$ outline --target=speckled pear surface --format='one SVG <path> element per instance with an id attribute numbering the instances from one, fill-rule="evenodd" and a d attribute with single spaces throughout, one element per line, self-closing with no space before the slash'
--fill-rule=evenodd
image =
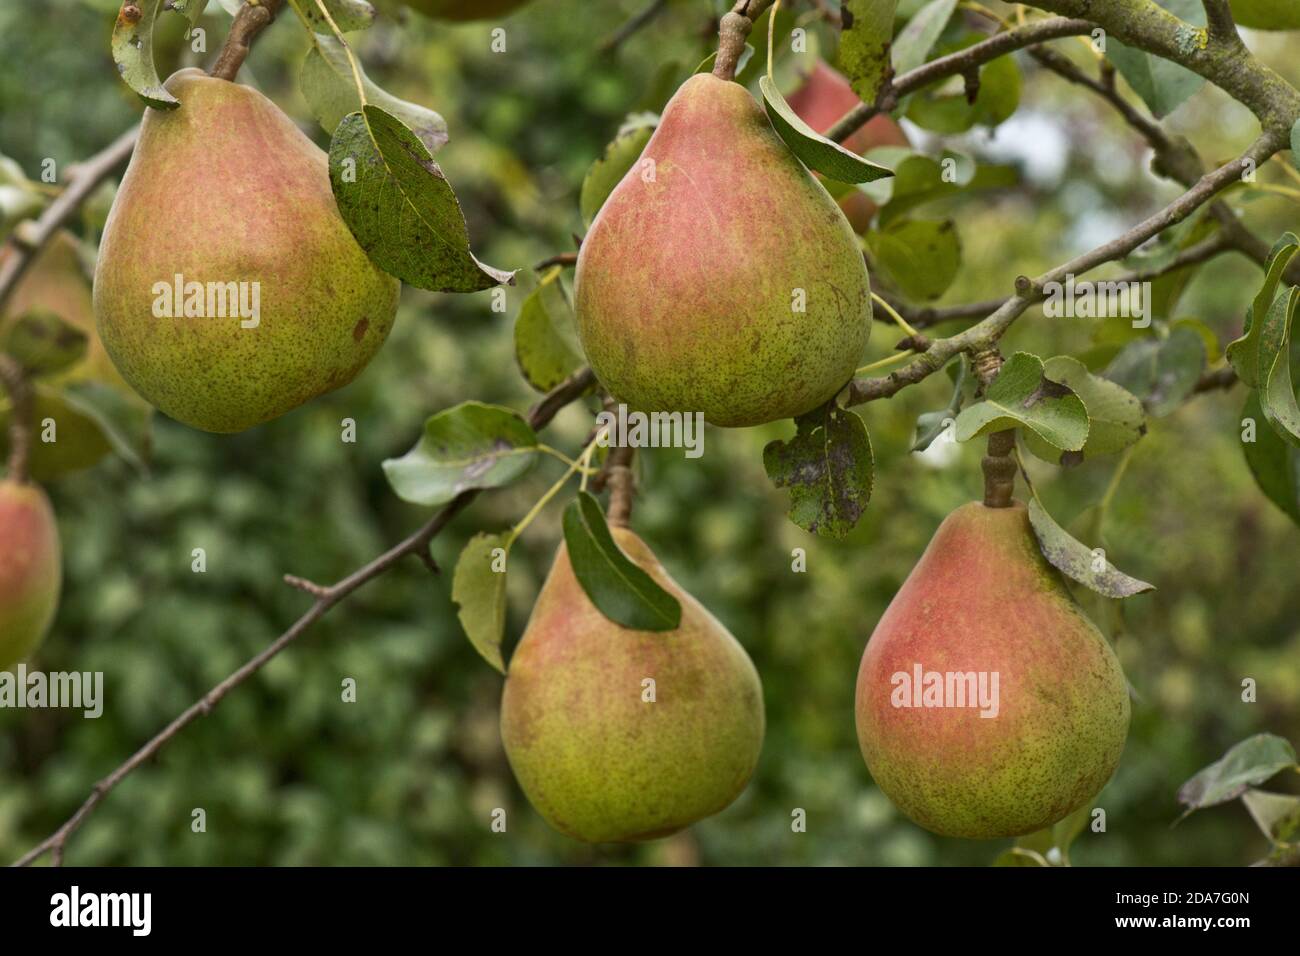
<path id="1" fill-rule="evenodd" d="M 165 83 L 183 105 L 173 111 L 146 110 L 139 141 L 112 208 L 101 244 L 94 281 L 94 307 L 100 335 L 115 365 L 130 385 L 161 411 L 190 426 L 212 432 L 237 432 L 276 417 L 353 379 L 378 351 L 392 326 L 400 283 L 371 264 L 339 215 L 329 184 L 326 156 L 269 99 L 248 87 L 183 69 Z M 173 301 L 171 315 L 155 316 L 161 284 L 173 284 L 177 275 L 201 285 L 243 283 L 247 303 L 257 282 L 260 317 L 249 329 L 236 307 L 203 300 L 206 317 L 187 317 Z"/>
<path id="2" fill-rule="evenodd" d="M 61 552 L 55 517 L 45 493 L 38 486 L 0 480 L 0 670 L 7 669 L 28 657 L 43 641 L 56 612 L 61 586 Z"/>
<path id="3" fill-rule="evenodd" d="M 754 425 L 800 415 L 827 401 L 852 377 L 867 344 L 871 323 L 870 283 L 859 244 L 838 205 L 781 141 L 753 97 L 741 85 L 702 73 L 689 79 L 674 96 L 640 158 L 606 201 L 581 245 L 575 281 L 576 312 L 582 345 L 599 379 L 617 399 L 640 411 L 703 412 L 707 421 L 724 426 Z"/>
<path id="4" fill-rule="evenodd" d="M 857 730 L 863 754 L 876 784 L 912 820 L 937 834 L 971 838 L 994 838 L 1026 834 L 1049 826 L 1090 801 L 1111 777 L 1123 750 L 1131 711 L 1125 678 L 1110 646 L 1066 591 L 1060 574 L 1043 559 L 1023 505 L 995 510 L 974 502 L 954 511 L 940 526 L 928 548 L 887 609 L 866 647 L 858 678 L 856 704 Z M 996 716 L 983 717 L 977 707 L 895 706 L 910 699 L 898 674 L 914 675 L 919 664 L 924 672 L 998 674 Z"/>
<path id="5" fill-rule="evenodd" d="M 581 589 L 562 543 L 507 672 L 502 704 L 501 731 L 511 767 L 534 808 L 558 831 L 587 842 L 637 841 L 666 836 L 727 807 L 745 787 L 757 763 L 765 728 L 760 678 L 744 649 L 706 609 L 672 580 L 643 541 L 628 529 L 612 528 L 615 539 L 625 553 L 682 603 L 680 627 L 668 633 L 627 630 L 605 618 Z M 654 702 L 644 700 L 646 679 L 654 680 Z"/>

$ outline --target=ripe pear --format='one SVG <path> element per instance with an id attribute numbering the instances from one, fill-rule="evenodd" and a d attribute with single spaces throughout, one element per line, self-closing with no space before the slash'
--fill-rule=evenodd
<path id="1" fill-rule="evenodd" d="M 1124 746 L 1130 714 L 1126 679 L 1108 643 L 1067 592 L 1062 576 L 1043 558 L 1022 503 L 1002 509 L 971 502 L 948 516 L 879 622 L 862 659 L 856 695 L 857 730 L 863 755 L 878 786 L 912 820 L 937 834 L 969 838 L 1020 836 L 1052 825 L 1091 800 L 1112 776 Z M 948 687 L 942 694 L 919 673 L 941 674 Z M 984 706 L 973 705 L 972 687 L 984 679 Z M 966 675 L 964 702 L 955 675 Z"/>
<path id="2" fill-rule="evenodd" d="M 379 350 L 393 323 L 400 284 L 371 263 L 339 215 L 330 186 L 326 156 L 269 100 L 253 89 L 187 69 L 174 74 L 165 85 L 182 103 L 175 111 L 146 110 L 140 138 L 108 217 L 95 273 L 94 308 L 101 337 L 121 375 L 149 402 L 178 421 L 209 432 L 238 432 L 278 416 L 353 379 Z M 168 296 L 177 281 L 184 282 L 183 296 Z"/>
<path id="3" fill-rule="evenodd" d="M 45 493 L 36 485 L 0 480 L 0 670 L 6 669 L 28 657 L 43 641 L 56 611 L 61 585 L 61 552 L 55 516 Z"/>
<path id="4" fill-rule="evenodd" d="M 862 103 L 846 77 L 819 59 L 800 87 L 786 99 L 789 105 L 815 132 L 824 133 L 848 112 Z M 889 115 L 883 113 L 874 117 L 847 138 L 841 145 L 861 156 L 872 149 L 884 146 L 908 146 L 909 142 L 903 130 Z M 839 204 L 855 233 L 863 233 L 869 228 L 877 207 L 864 192 L 854 189 L 839 199 Z"/>
<path id="5" fill-rule="evenodd" d="M 627 630 L 605 617 L 582 590 L 562 543 L 509 667 L 502 700 L 501 731 L 509 763 L 531 803 L 554 828 L 572 837 L 592 843 L 650 840 L 673 833 L 728 806 L 745 787 L 757 763 L 764 732 L 762 693 L 758 674 L 740 643 L 702 606 L 673 581 L 644 542 L 629 529 L 610 529 L 623 552 L 682 603 L 680 627 L 667 633 Z"/>
<path id="6" fill-rule="evenodd" d="M 1300 4 L 1293 0 L 1231 0 L 1231 10 L 1238 25 L 1257 29 L 1272 30 L 1289 30 L 1300 29 Z"/>
<path id="7" fill-rule="evenodd" d="M 640 158 L 606 200 L 580 247 L 575 283 L 576 313 L 582 346 L 601 383 L 620 401 L 642 412 L 700 412 L 715 426 L 749 426 L 797 416 L 827 402 L 852 376 L 867 343 L 871 324 L 870 283 L 857 238 L 834 200 L 782 142 L 749 92 L 737 83 L 697 73 L 672 98 Z"/>
<path id="8" fill-rule="evenodd" d="M 506 16 L 526 4 L 530 0 L 404 0 L 407 5 L 428 16 L 438 19 L 465 22 Z"/>

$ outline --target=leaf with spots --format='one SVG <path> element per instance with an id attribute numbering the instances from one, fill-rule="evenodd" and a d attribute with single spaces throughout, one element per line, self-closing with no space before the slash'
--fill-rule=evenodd
<path id="1" fill-rule="evenodd" d="M 870 439 L 864 422 L 855 412 L 841 408 L 833 401 L 796 419 L 796 435 L 788 441 L 773 441 L 764 448 L 763 457 L 765 470 L 776 487 L 790 489 L 789 517 L 798 526 L 812 533 L 837 538 L 844 538 L 859 521 L 868 504 L 873 489 L 874 461 Z"/>
<path id="2" fill-rule="evenodd" d="M 180 106 L 179 101 L 164 88 L 158 76 L 153 57 L 153 30 L 156 19 L 164 0 L 127 0 L 122 5 L 115 22 L 111 40 L 112 55 L 122 80 L 151 107 L 170 110 Z"/>
<path id="3" fill-rule="evenodd" d="M 506 558 L 513 539 L 509 531 L 495 534 L 479 533 L 469 540 L 458 558 L 453 577 L 451 597 L 458 609 L 458 617 L 472 646 L 486 661 L 503 674 L 505 670 L 500 647 L 504 633 L 506 608 Z"/>
<path id="4" fill-rule="evenodd" d="M 1289 768 L 1296 769 L 1296 753 L 1290 742 L 1276 735 L 1261 733 L 1246 739 L 1229 749 L 1221 759 L 1201 770 L 1179 788 L 1178 801 L 1188 808 L 1183 817 L 1196 810 L 1230 801 L 1244 794 L 1249 788 L 1263 783 L 1278 773 Z"/>
<path id="5" fill-rule="evenodd" d="M 1050 515 L 1035 496 L 1031 496 L 1028 505 L 1028 515 L 1043 555 L 1050 564 L 1071 579 L 1106 597 L 1119 599 L 1154 590 L 1155 586 L 1123 573 L 1107 561 L 1103 549 L 1090 549 L 1072 536 Z"/>
<path id="6" fill-rule="evenodd" d="M 514 281 L 514 273 L 497 270 L 478 261 L 469 248 L 467 227 L 458 201 L 443 172 L 416 134 L 392 114 L 370 104 L 345 117 L 335 131 L 328 156 L 331 183 L 340 213 L 364 250 L 379 267 L 414 286 L 434 291 L 473 292 Z"/>
<path id="7" fill-rule="evenodd" d="M 1195 329 L 1184 325 L 1173 328 L 1165 339 L 1145 338 L 1128 343 L 1104 370 L 1104 377 L 1120 385 L 1139 398 L 1148 414 L 1153 417 L 1163 417 L 1177 410 L 1195 389 L 1206 366 L 1207 356 L 1205 340 Z"/>
<path id="8" fill-rule="evenodd" d="M 678 629 L 681 617 L 681 603 L 662 587 L 643 569 L 628 558 L 615 542 L 599 504 L 591 494 L 581 491 L 566 509 L 563 518 L 563 531 L 569 558 L 576 578 L 586 594 L 605 617 L 623 627 L 635 630 L 663 632 Z"/>
<path id="9" fill-rule="evenodd" d="M 320 0 L 330 15 L 328 20 L 322 13 L 316 0 L 303 0 L 302 6 L 306 18 L 317 32 L 322 33 L 332 32 L 329 20 L 331 19 L 341 32 L 349 32 L 367 29 L 373 24 L 376 14 L 375 8 L 365 0 Z"/>
<path id="10" fill-rule="evenodd" d="M 191 26 L 196 25 L 202 16 L 208 4 L 208 0 L 172 0 L 171 9 L 187 18 Z"/>
<path id="11" fill-rule="evenodd" d="M 1082 362 L 1070 356 L 1058 356 L 1045 362 L 1045 374 L 1050 380 L 1067 386 L 1083 401 L 1089 420 L 1089 431 L 1083 450 L 1076 452 L 1064 452 L 1041 439 L 1030 429 L 1024 433 L 1026 447 L 1037 456 L 1054 464 L 1071 466 L 1096 457 L 1118 453 L 1138 441 L 1146 433 L 1145 416 L 1141 402 L 1133 395 L 1116 383 L 1092 374 Z"/>
<path id="12" fill-rule="evenodd" d="M 875 102 L 877 95 L 892 75 L 891 51 L 895 18 L 898 4 L 897 0 L 846 0 L 841 6 L 842 28 L 837 53 L 838 66 L 848 79 L 855 93 L 865 102 Z"/>
<path id="13" fill-rule="evenodd" d="M 958 415 L 955 426 L 955 439 L 961 443 L 992 432 L 1021 427 L 1031 430 L 1043 441 L 1060 450 L 1077 452 L 1083 449 L 1089 434 L 1089 420 L 1084 404 L 1070 388 L 1049 378 L 1042 360 L 1030 353 L 1017 353 L 1002 366 L 998 376 L 988 388 L 982 401 L 968 407 Z"/>
<path id="14" fill-rule="evenodd" d="M 500 487 L 516 480 L 528 472 L 538 457 L 538 438 L 526 421 L 511 409 L 470 400 L 431 416 L 418 443 L 404 456 L 383 462 L 384 473 L 397 496 L 408 502 L 429 506 L 445 504 L 466 490 Z"/>

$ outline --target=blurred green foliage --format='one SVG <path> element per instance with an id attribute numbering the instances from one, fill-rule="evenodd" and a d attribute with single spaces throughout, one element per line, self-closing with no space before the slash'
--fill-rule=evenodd
<path id="1" fill-rule="evenodd" d="M 561 469 L 554 461 L 520 485 L 484 496 L 433 544 L 441 577 L 411 559 L 359 592 L 113 792 L 71 844 L 68 861 L 79 864 L 472 864 L 623 863 L 956 865 L 990 863 L 1005 844 L 940 840 L 907 822 L 871 784 L 853 734 L 853 692 L 859 658 L 872 628 L 944 514 L 978 494 L 978 441 L 941 466 L 908 454 L 916 415 L 944 406 L 951 383 L 939 376 L 863 411 L 876 448 L 876 492 L 867 517 L 845 543 L 814 539 L 787 522 L 785 494 L 770 487 L 760 461 L 764 443 L 791 434 L 789 423 L 744 431 L 709 430 L 701 461 L 665 449 L 644 453 L 635 525 L 680 582 L 708 605 L 748 648 L 764 680 L 769 730 L 756 779 L 734 806 L 677 837 L 641 847 L 589 848 L 552 832 L 526 804 L 505 764 L 496 724 L 501 678 L 469 648 L 449 599 L 451 566 L 468 536 L 514 522 Z M 280 581 L 284 572 L 332 582 L 400 539 L 427 516 L 389 493 L 379 463 L 411 447 L 427 415 L 470 397 L 524 408 L 532 397 L 515 368 L 510 326 L 525 292 L 511 289 L 507 315 L 490 311 L 490 293 L 458 297 L 407 290 L 392 341 L 354 385 L 235 438 L 201 435 L 158 417 L 152 471 L 144 479 L 117 460 L 52 484 L 66 551 L 65 597 L 53 633 L 32 667 L 105 672 L 106 712 L 98 721 L 67 711 L 0 711 L 0 861 L 13 859 L 58 826 L 103 776 L 180 711 L 277 636 L 310 602 Z M 1120 770 L 1101 797 L 1109 830 L 1079 837 L 1075 864 L 1243 864 L 1264 856 L 1267 845 L 1238 804 L 1198 813 L 1171 832 L 1177 786 L 1241 738 L 1265 730 L 1300 741 L 1300 532 L 1256 490 L 1238 446 L 1240 393 L 1203 395 L 1152 428 L 1137 447 L 1104 526 L 1110 560 L 1160 589 L 1128 602 L 1122 628 L 1105 615 L 1135 692 L 1133 730 Z M 542 0 L 507 22 L 508 53 L 490 52 L 488 26 L 387 18 L 354 41 L 372 77 L 396 94 L 444 114 L 452 139 L 438 158 L 458 192 L 479 257 L 512 269 L 574 247 L 581 178 L 631 110 L 660 107 L 673 78 L 709 53 L 715 2 L 682 0 L 608 56 L 598 46 L 645 3 Z M 1010 138 L 1058 131 L 1065 165 L 1013 190 L 935 205 L 958 220 L 966 263 L 947 303 L 1006 293 L 1017 273 L 1033 274 L 1109 237 L 1177 194 L 1146 170 L 1143 144 L 1096 100 L 1046 74 L 1032 75 Z M 139 116 L 139 104 L 114 75 L 108 48 L 113 0 L 52 0 L 0 7 L 0 148 L 34 177 L 47 156 L 63 167 L 101 147 Z M 1236 336 L 1260 270 L 1233 256 L 1202 268 L 1177 312 L 1206 321 L 1224 342 Z M 245 74 L 325 144 L 294 84 L 308 40 L 288 13 L 258 41 Z M 1169 121 L 1215 162 L 1238 153 L 1254 136 L 1249 114 L 1207 89 Z M 507 650 L 516 639 L 560 536 L 557 502 L 527 532 L 512 552 Z M 1041 496 L 1063 524 L 1100 500 L 1117 462 L 1106 458 L 1067 472 L 1030 462 Z M 1046 356 L 1090 347 L 1086 320 L 1049 320 L 1030 312 L 1006 344 Z M 1294 204 L 1275 195 L 1245 207 L 1250 224 L 1269 240 L 1295 223 Z M 588 433 L 591 409 L 569 408 L 546 435 L 550 444 L 573 451 Z M 1280 37 L 1251 42 L 1294 81 L 1300 68 Z M 160 40 L 160 72 L 193 61 L 176 35 Z M 203 21 L 213 55 L 228 22 L 215 3 Z M 886 354 L 896 335 L 878 325 L 871 358 Z M 493 808 L 507 808 L 508 833 L 489 831 Z M 207 549 L 208 573 L 191 573 L 191 549 Z M 1241 702 L 1242 679 L 1259 681 L 1259 703 Z M 794 547 L 807 549 L 808 573 L 790 572 Z M 339 441 L 342 418 L 358 422 L 356 444 Z M 792 809 L 808 811 L 807 833 L 791 833 Z M 341 703 L 343 679 L 357 680 L 358 703 Z M 207 810 L 207 833 L 190 832 L 193 809 Z M 1082 60 L 1082 44 L 1057 44 Z"/>

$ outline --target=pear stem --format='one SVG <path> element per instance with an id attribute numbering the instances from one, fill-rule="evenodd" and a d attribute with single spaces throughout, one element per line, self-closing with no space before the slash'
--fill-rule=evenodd
<path id="1" fill-rule="evenodd" d="M 988 438 L 988 452 L 982 460 L 982 467 L 984 478 L 984 506 L 991 508 L 1006 508 L 1012 506 L 1017 466 L 1013 454 L 1015 447 L 1015 430 L 1005 430 L 990 434 Z"/>
<path id="2" fill-rule="evenodd" d="M 246 0 L 234 19 L 230 31 L 214 65 L 209 72 L 211 76 L 233 82 L 240 68 L 250 52 L 252 43 L 256 36 L 273 21 L 284 0 Z"/>
<path id="3" fill-rule="evenodd" d="M 713 70 L 713 75 L 725 81 L 733 81 L 739 60 L 744 50 L 746 40 L 753 27 L 753 21 L 742 14 L 733 11 L 724 15 L 720 21 L 719 36 L 719 46 Z"/>
<path id="4" fill-rule="evenodd" d="M 9 454 L 7 465 L 7 476 L 10 481 L 21 484 L 27 482 L 34 413 L 32 391 L 29 379 L 20 364 L 8 355 L 0 354 L 0 383 L 10 397 Z"/>
<path id="5" fill-rule="evenodd" d="M 631 465 L 636 451 L 632 446 L 619 446 L 611 449 L 606 465 L 607 473 L 605 482 L 611 493 L 607 510 L 607 521 L 610 526 L 627 528 L 630 520 L 635 492 L 635 481 Z"/>

